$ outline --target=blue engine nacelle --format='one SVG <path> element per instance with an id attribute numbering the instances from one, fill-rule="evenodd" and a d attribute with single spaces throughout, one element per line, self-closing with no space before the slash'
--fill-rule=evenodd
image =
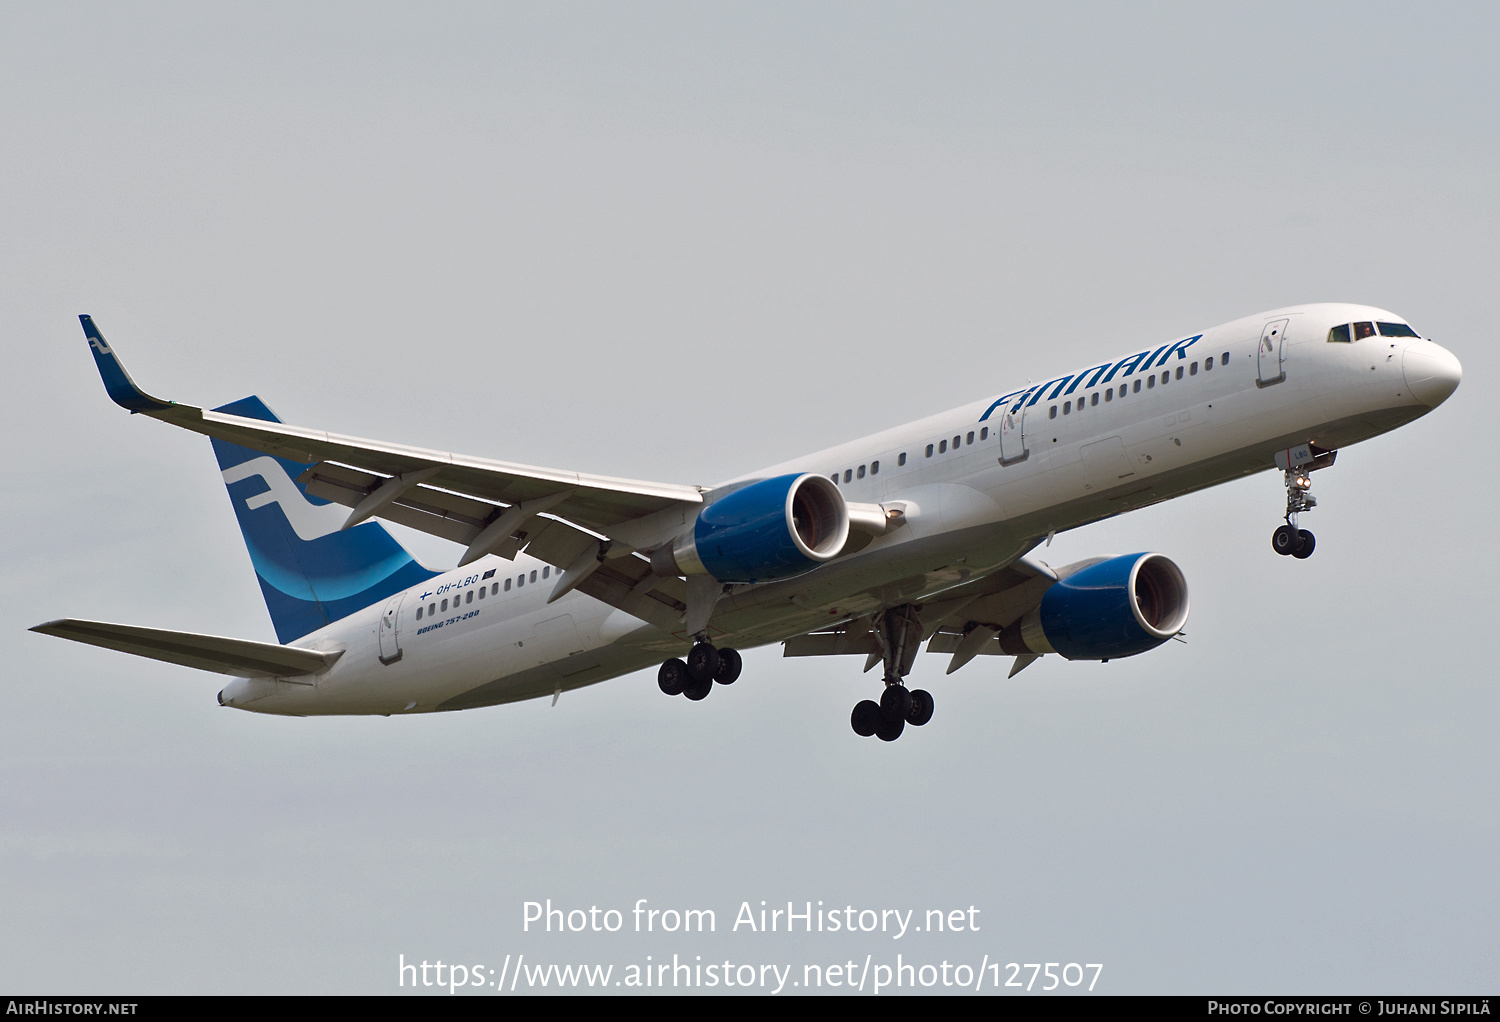
<path id="1" fill-rule="evenodd" d="M 1020 655 L 1056 653 L 1070 660 L 1103 660 L 1134 655 L 1154 648 L 1181 631 L 1189 612 L 1188 588 L 1181 570 L 1169 559 L 1158 553 L 1136 553 L 1102 560 L 1061 579 L 1046 590 L 1040 604 L 1000 635 L 1002 650 Z"/>
<path id="2" fill-rule="evenodd" d="M 652 554 L 653 572 L 664 575 L 709 575 L 722 582 L 761 582 L 797 576 L 836 556 L 846 545 L 850 527 L 849 513 L 839 489 L 826 477 L 812 474 L 792 474 L 752 483 L 713 502 L 700 512 L 692 529 Z"/>

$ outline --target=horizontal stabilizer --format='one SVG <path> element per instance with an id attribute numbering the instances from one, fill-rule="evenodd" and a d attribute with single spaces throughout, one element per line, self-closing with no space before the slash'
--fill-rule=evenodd
<path id="1" fill-rule="evenodd" d="M 328 670 L 342 654 L 342 650 L 327 653 L 268 643 L 184 632 L 74 619 L 62 619 L 32 627 L 32 631 L 202 670 L 244 677 L 292 678 L 315 674 Z"/>

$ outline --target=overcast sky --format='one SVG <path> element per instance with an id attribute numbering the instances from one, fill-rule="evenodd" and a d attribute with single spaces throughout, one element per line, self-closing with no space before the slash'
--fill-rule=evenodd
<path id="1" fill-rule="evenodd" d="M 1104 963 L 1100 992 L 1493 992 L 1500 981 L 1500 761 L 1492 635 L 1497 607 L 1494 357 L 1500 216 L 1500 7 L 1349 5 L 649 4 L 8 4 L 0 8 L 0 336 L 8 368 L 0 427 L 12 445 L 0 498 L 3 695 L 0 741 L 0 988 L 14 992 L 394 992 L 405 960 L 644 963 L 646 956 L 803 965 L 844 961 Z M 1010 682 L 998 657 L 943 677 L 947 657 L 922 654 L 912 680 L 936 695 L 935 720 L 890 745 L 853 736 L 848 710 L 879 687 L 857 659 L 781 660 L 777 647 L 748 652 L 742 681 L 698 704 L 662 696 L 647 672 L 546 701 L 408 718 L 278 719 L 217 707 L 221 678 L 25 632 L 31 624 L 69 615 L 267 640 L 274 636 L 207 441 L 109 404 L 75 318 L 90 312 L 146 390 L 207 406 L 255 393 L 295 424 L 515 461 L 678 483 L 710 483 L 1094 361 L 1281 305 L 1357 301 L 1393 310 L 1463 360 L 1464 385 L 1430 417 L 1352 449 L 1315 479 L 1317 555 L 1305 563 L 1271 553 L 1284 494 L 1268 473 L 1057 537 L 1048 560 L 1158 549 L 1182 565 L 1193 591 L 1189 641 L 1106 665 L 1046 659 Z M 978 908 L 979 933 L 761 935 L 729 930 L 742 901 L 884 910 Z M 562 907 L 715 909 L 714 935 L 522 933 L 522 902 L 549 898 Z M 419 557 L 446 569 L 458 547 L 402 533 Z"/>

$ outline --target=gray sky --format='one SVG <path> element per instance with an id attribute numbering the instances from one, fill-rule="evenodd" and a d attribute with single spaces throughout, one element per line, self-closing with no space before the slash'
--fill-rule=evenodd
<path id="1" fill-rule="evenodd" d="M 406 960 L 639 963 L 673 955 L 738 962 L 931 961 L 1104 962 L 1103 992 L 1493 992 L 1497 983 L 1498 700 L 1487 635 L 1497 611 L 1493 380 L 1500 166 L 1500 15 L 1494 5 L 762 5 L 7 5 L 0 9 L 0 334 L 10 369 L 0 424 L 15 449 L 0 498 L 5 713 L 0 716 L 0 989 L 33 992 L 390 992 Z M 1431 417 L 1346 452 L 1316 483 L 1318 555 L 1301 563 L 1270 552 L 1283 494 L 1270 473 L 1058 537 L 1050 561 L 1152 548 L 1179 561 L 1193 590 L 1190 642 L 1106 665 L 1045 660 L 1011 682 L 993 659 L 943 678 L 946 657 L 922 655 L 913 679 L 936 694 L 934 722 L 889 746 L 852 735 L 848 710 L 879 687 L 854 658 L 782 661 L 774 648 L 748 653 L 742 681 L 697 705 L 661 696 L 646 673 L 546 701 L 409 719 L 281 720 L 219 709 L 216 677 L 25 633 L 30 624 L 69 615 L 271 640 L 272 632 L 206 440 L 121 413 L 104 398 L 75 317 L 89 311 L 149 391 L 205 406 L 256 393 L 292 423 L 518 461 L 673 482 L 709 483 L 1122 351 L 1273 307 L 1308 301 L 1363 301 L 1397 311 L 1464 361 L 1464 385 Z M 728 933 L 741 901 L 906 909 L 979 907 L 980 933 L 887 935 Z M 562 906 L 714 908 L 713 936 L 522 934 L 521 902 L 549 898 Z M 457 547 L 402 534 L 433 565 L 452 566 Z"/>

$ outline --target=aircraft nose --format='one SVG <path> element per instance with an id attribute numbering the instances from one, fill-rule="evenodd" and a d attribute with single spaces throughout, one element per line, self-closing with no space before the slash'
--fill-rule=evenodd
<path id="1" fill-rule="evenodd" d="M 1462 377 L 1462 366 L 1453 354 L 1438 344 L 1427 341 L 1419 341 L 1407 346 L 1403 356 L 1403 374 L 1410 392 L 1419 402 L 1435 408 L 1454 392 Z"/>

